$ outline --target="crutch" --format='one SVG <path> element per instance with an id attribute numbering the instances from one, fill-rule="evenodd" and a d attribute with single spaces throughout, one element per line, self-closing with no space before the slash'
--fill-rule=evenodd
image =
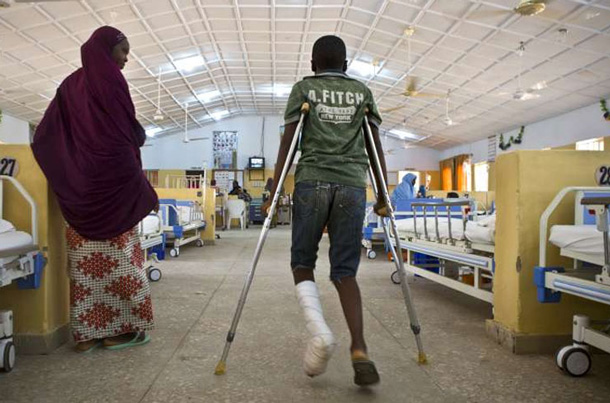
<path id="1" fill-rule="evenodd" d="M 373 155 L 368 158 L 373 161 L 381 183 L 377 183 L 372 166 L 369 165 L 369 172 L 374 193 L 378 195 L 378 186 L 381 186 L 385 204 L 389 214 L 390 222 L 396 245 L 396 250 L 390 239 L 389 232 L 385 220 L 382 218 L 382 226 L 390 247 L 399 276 L 403 295 L 407 310 L 410 322 L 410 326 L 413 332 L 417 346 L 418 352 L 418 364 L 425 364 L 427 359 L 421 339 L 421 328 L 412 299 L 410 289 L 406 277 L 401 247 L 396 224 L 393 208 L 391 204 L 387 186 L 384 179 L 380 161 L 378 156 L 376 147 L 367 116 L 365 113 L 364 124 L 365 139 L 369 144 Z"/>
<path id="2" fill-rule="evenodd" d="M 279 199 L 280 192 L 288 172 L 290 162 L 296 152 L 305 117 L 309 110 L 309 104 L 306 102 L 302 104 L 299 122 L 292 140 L 287 157 L 276 188 L 277 189 L 274 196 L 266 218 L 255 250 L 253 259 L 243 287 L 233 319 L 232 323 L 226 338 L 226 342 L 220 359 L 215 369 L 215 375 L 223 375 L 226 371 L 226 362 L 231 345 L 235 337 L 237 328 L 254 275 L 259 258 L 270 228 L 272 219 Z"/>

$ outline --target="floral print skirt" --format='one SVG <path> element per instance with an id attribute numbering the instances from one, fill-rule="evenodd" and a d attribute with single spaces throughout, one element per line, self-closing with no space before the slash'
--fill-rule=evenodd
<path id="1" fill-rule="evenodd" d="M 68 226 L 66 232 L 71 285 L 70 296 L 70 310 L 71 328 L 74 339 L 79 342 L 110 337 L 133 332 L 153 329 L 153 314 L 150 289 L 146 271 L 143 266 L 144 257 L 137 228 L 106 241 L 93 241 L 80 236 L 74 229 Z"/>

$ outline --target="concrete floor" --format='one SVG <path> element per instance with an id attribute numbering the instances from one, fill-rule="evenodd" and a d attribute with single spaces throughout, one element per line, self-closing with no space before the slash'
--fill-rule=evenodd
<path id="1" fill-rule="evenodd" d="M 372 358 L 376 361 L 382 378 L 381 384 L 371 389 L 361 389 L 353 385 L 348 349 L 349 337 L 336 293 L 328 279 L 327 238 L 321 248 L 318 275 L 326 316 L 340 343 L 325 375 L 314 379 L 307 378 L 301 370 L 301 358 L 307 335 L 294 294 L 289 267 L 290 231 L 286 228 L 276 228 L 270 233 L 228 361 L 227 374 L 220 377 L 213 375 L 252 255 L 259 229 L 225 232 L 216 245 L 202 248 L 185 247 L 180 257 L 162 262 L 163 280 L 152 285 L 156 327 L 149 345 L 119 352 L 98 350 L 86 355 L 77 355 L 68 344 L 47 356 L 18 356 L 16 368 L 11 374 L 0 374 L 0 401 L 9 402 L 412 402 L 608 402 L 610 398 L 610 357 L 595 355 L 593 371 L 584 379 L 571 379 L 558 371 L 551 356 L 514 356 L 485 337 L 484 320 L 491 317 L 491 306 L 422 279 L 411 285 L 422 323 L 424 341 L 431 363 L 423 367 L 416 365 L 414 341 L 408 326 L 400 288 L 389 281 L 392 264 L 380 258 L 374 261 L 363 259 L 359 275 L 365 307 L 366 336 Z"/>

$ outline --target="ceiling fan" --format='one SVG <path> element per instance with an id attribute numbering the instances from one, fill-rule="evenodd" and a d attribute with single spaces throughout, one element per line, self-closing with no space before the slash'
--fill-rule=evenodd
<path id="1" fill-rule="evenodd" d="M 513 9 L 483 10 L 474 12 L 467 18 L 472 19 L 482 19 L 492 17 L 498 17 L 516 14 L 522 16 L 534 16 L 543 13 L 547 8 L 547 4 L 552 2 L 554 0 L 520 0 Z"/>
<path id="2" fill-rule="evenodd" d="M 79 1 L 77 0 L 0 0 L 0 8 L 7 8 L 14 4 L 18 4 L 37 3 L 47 2 L 68 1 Z"/>
<path id="3" fill-rule="evenodd" d="M 191 138 L 189 138 L 188 131 L 188 110 L 189 104 L 185 102 L 185 107 L 184 109 L 185 113 L 184 132 L 183 143 L 188 143 L 194 141 L 198 141 L 209 140 L 209 137 Z"/>
<path id="4" fill-rule="evenodd" d="M 450 96 L 451 91 L 449 89 L 447 93 L 446 102 L 445 115 L 444 122 L 446 126 L 453 126 L 455 123 L 451 118 L 449 114 L 449 110 Z"/>
<path id="5" fill-rule="evenodd" d="M 164 120 L 164 116 L 162 112 L 160 107 L 161 97 L 161 84 L 162 70 L 163 69 L 159 68 L 158 84 L 157 99 L 157 109 L 153 117 L 153 120 L 157 122 Z"/>
<path id="6" fill-rule="evenodd" d="M 511 96 L 513 100 L 521 101 L 525 101 L 540 98 L 541 94 L 537 92 L 544 89 L 548 87 L 545 80 L 537 83 L 530 88 L 524 89 L 522 85 L 522 68 L 523 62 L 522 62 L 525 51 L 525 46 L 524 42 L 520 42 L 520 45 L 518 49 L 519 61 L 519 69 L 517 79 L 517 88 L 515 92 L 502 92 L 497 95 L 502 96 Z"/>
<path id="7" fill-rule="evenodd" d="M 441 98 L 445 97 L 444 95 L 431 93 L 426 93 L 419 91 L 418 83 L 419 79 L 416 77 L 410 77 L 406 85 L 405 91 L 397 94 L 390 94 L 387 96 L 392 97 L 399 96 L 409 98 Z M 411 57 L 411 38 L 415 32 L 414 27 L 410 27 L 405 29 L 404 33 L 407 38 L 407 45 L 408 49 L 407 53 L 408 57 L 408 65 L 409 67 L 407 71 L 411 71 L 413 68 Z M 380 112 L 387 113 L 392 112 L 406 107 L 406 105 L 399 106 L 383 110 Z"/>
<path id="8" fill-rule="evenodd" d="M 548 6 L 556 0 L 520 0 L 513 9 L 500 9 L 475 11 L 469 15 L 468 19 L 475 20 L 497 17 L 507 16 L 516 14 L 520 16 L 529 17 L 539 15 L 544 13 L 545 17 L 556 19 L 563 17 L 561 13 L 556 13 Z M 586 20 L 590 20 L 599 16 L 602 13 L 595 11 L 590 11 L 576 18 L 577 19 L 583 18 Z"/>

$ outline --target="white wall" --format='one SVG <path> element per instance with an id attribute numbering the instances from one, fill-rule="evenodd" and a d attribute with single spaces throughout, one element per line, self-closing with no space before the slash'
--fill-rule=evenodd
<path id="1" fill-rule="evenodd" d="M 213 166 L 212 148 L 213 131 L 223 130 L 239 132 L 238 151 L 238 169 L 246 168 L 249 156 L 261 156 L 261 135 L 264 118 L 265 122 L 264 137 L 264 155 L 267 168 L 274 168 L 280 143 L 279 127 L 283 124 L 283 118 L 279 116 L 240 116 L 232 118 L 228 118 L 199 129 L 189 131 L 189 138 L 208 137 L 203 141 L 192 141 L 186 144 L 182 142 L 183 134 L 176 134 L 149 141 L 153 146 L 142 148 L 143 164 L 145 169 L 189 169 L 193 167 L 203 167 L 203 161 L 207 161 L 207 169 Z M 396 148 L 395 154 L 387 157 L 388 170 L 398 170 L 408 168 L 420 170 L 438 170 L 439 151 L 424 148 L 404 149 L 400 147 L 405 143 L 387 139 L 386 148 Z"/>
<path id="2" fill-rule="evenodd" d="M 183 134 L 179 133 L 152 140 L 148 139 L 148 143 L 154 146 L 142 148 L 143 164 L 145 169 L 186 169 L 205 166 L 203 161 L 207 161 L 207 168 L 213 168 L 213 155 L 212 140 L 214 131 L 237 131 L 239 136 L 238 145 L 238 168 L 242 169 L 247 166 L 249 156 L 261 156 L 261 151 L 263 151 L 267 167 L 273 168 L 280 142 L 280 127 L 283 123 L 283 119 L 279 116 L 239 116 L 233 118 L 229 118 L 207 125 L 202 128 L 189 130 L 189 139 L 205 137 L 209 139 L 205 140 L 183 143 Z M 261 149 L 261 133 L 263 129 L 263 118 L 265 122 L 264 135 L 264 150 Z"/>
<path id="3" fill-rule="evenodd" d="M 610 124 L 604 119 L 598 103 L 526 126 L 521 145 L 512 145 L 508 150 L 504 151 L 497 149 L 497 154 L 518 150 L 538 150 L 549 147 L 553 148 L 572 144 L 578 141 L 601 137 L 610 136 Z M 470 144 L 458 146 L 441 152 L 441 160 L 461 154 L 473 154 L 473 162 L 479 162 L 487 160 L 488 148 L 488 140 L 484 139 Z M 520 129 L 516 129 L 504 134 L 505 141 L 512 136 L 516 137 Z"/>
<path id="4" fill-rule="evenodd" d="M 2 121 L 0 124 L 0 142 L 7 144 L 30 144 L 29 133 L 29 123 L 11 116 L 3 112 Z"/>

